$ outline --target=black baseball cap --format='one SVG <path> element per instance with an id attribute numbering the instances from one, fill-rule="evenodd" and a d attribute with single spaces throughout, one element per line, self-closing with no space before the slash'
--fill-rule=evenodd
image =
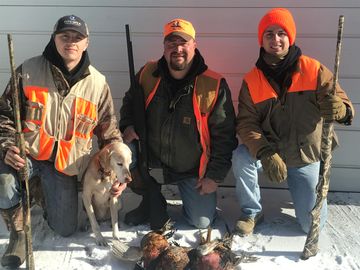
<path id="1" fill-rule="evenodd" d="M 69 30 L 75 31 L 87 37 L 89 35 L 89 31 L 87 26 L 85 22 L 82 19 L 75 15 L 66 15 L 68 16 L 61 17 L 57 22 L 54 27 L 54 34 L 56 34 Z"/>

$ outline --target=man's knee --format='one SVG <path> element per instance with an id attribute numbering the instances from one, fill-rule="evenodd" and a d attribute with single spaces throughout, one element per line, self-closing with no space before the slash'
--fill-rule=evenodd
<path id="1" fill-rule="evenodd" d="M 207 228 L 213 223 L 214 219 L 211 219 L 207 217 L 195 217 L 197 218 L 193 218 L 190 223 L 192 225 L 196 228 L 199 229 L 205 229 Z"/>
<path id="2" fill-rule="evenodd" d="M 14 176 L 8 173 L 0 173 L 0 196 L 2 197 L 3 194 L 8 192 L 9 189 L 12 189 L 15 183 L 15 179 Z"/>
<path id="3" fill-rule="evenodd" d="M 188 223 L 198 229 L 203 229 L 207 228 L 212 225 L 216 217 L 216 210 L 214 207 L 214 210 L 209 211 L 206 213 L 199 213 L 202 211 L 195 211 L 191 213 L 184 212 L 185 219 L 186 219 Z"/>
<path id="4" fill-rule="evenodd" d="M 17 181 L 13 175 L 9 173 L 0 173 L 0 208 L 3 209 L 7 209 L 12 207 L 19 203 L 21 195 L 19 192 L 18 186 L 16 181 Z"/>

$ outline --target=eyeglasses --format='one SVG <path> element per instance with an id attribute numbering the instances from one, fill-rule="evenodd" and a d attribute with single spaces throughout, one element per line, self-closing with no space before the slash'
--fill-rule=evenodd
<path id="1" fill-rule="evenodd" d="M 191 45 L 190 41 L 165 41 L 164 44 L 166 49 L 174 49 L 179 47 L 179 46 L 183 48 L 187 48 Z"/>

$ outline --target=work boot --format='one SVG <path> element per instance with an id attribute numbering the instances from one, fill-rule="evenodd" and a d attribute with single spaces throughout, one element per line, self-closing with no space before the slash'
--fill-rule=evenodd
<path id="1" fill-rule="evenodd" d="M 0 209 L 1 214 L 10 233 L 9 243 L 6 250 L 1 259 L 1 265 L 8 268 L 13 269 L 17 269 L 21 265 L 22 265 L 25 260 L 25 233 L 23 229 L 23 207 L 19 204 L 9 209 Z"/>
<path id="2" fill-rule="evenodd" d="M 150 202 L 148 194 L 144 194 L 142 200 L 138 207 L 125 214 L 125 218 L 124 220 L 125 224 L 132 226 L 135 226 L 141 224 L 147 223 L 149 219 L 150 205 L 149 207 Z"/>
<path id="3" fill-rule="evenodd" d="M 135 226 L 141 224 L 147 223 L 149 219 L 149 202 L 150 202 L 148 194 L 149 193 L 149 189 L 145 182 L 141 173 L 139 169 L 136 167 L 131 170 L 131 174 L 132 180 L 128 185 L 134 193 L 142 196 L 142 200 L 137 208 L 134 209 L 125 214 L 125 218 L 124 221 L 126 225 Z"/>
<path id="4" fill-rule="evenodd" d="M 160 190 L 158 192 L 154 191 L 150 193 L 150 218 L 149 216 L 151 230 L 160 230 L 169 219 L 169 217 L 167 211 L 167 204 L 166 200 L 162 194 Z"/>
<path id="5" fill-rule="evenodd" d="M 241 235 L 247 235 L 252 233 L 256 225 L 259 224 L 264 221 L 264 216 L 262 212 L 259 212 L 254 218 L 250 217 L 242 217 L 236 222 L 235 229 L 236 233 L 240 234 Z"/>

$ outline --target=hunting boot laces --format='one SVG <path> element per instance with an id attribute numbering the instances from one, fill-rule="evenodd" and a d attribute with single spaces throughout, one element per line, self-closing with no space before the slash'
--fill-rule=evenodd
<path id="1" fill-rule="evenodd" d="M 5 252 L 1 260 L 1 265 L 8 268 L 13 269 L 17 269 L 25 260 L 25 233 L 23 229 L 23 208 L 19 205 L 14 207 L 6 210 L 2 209 L 1 214 L 5 222 L 10 233 L 9 243 Z"/>

